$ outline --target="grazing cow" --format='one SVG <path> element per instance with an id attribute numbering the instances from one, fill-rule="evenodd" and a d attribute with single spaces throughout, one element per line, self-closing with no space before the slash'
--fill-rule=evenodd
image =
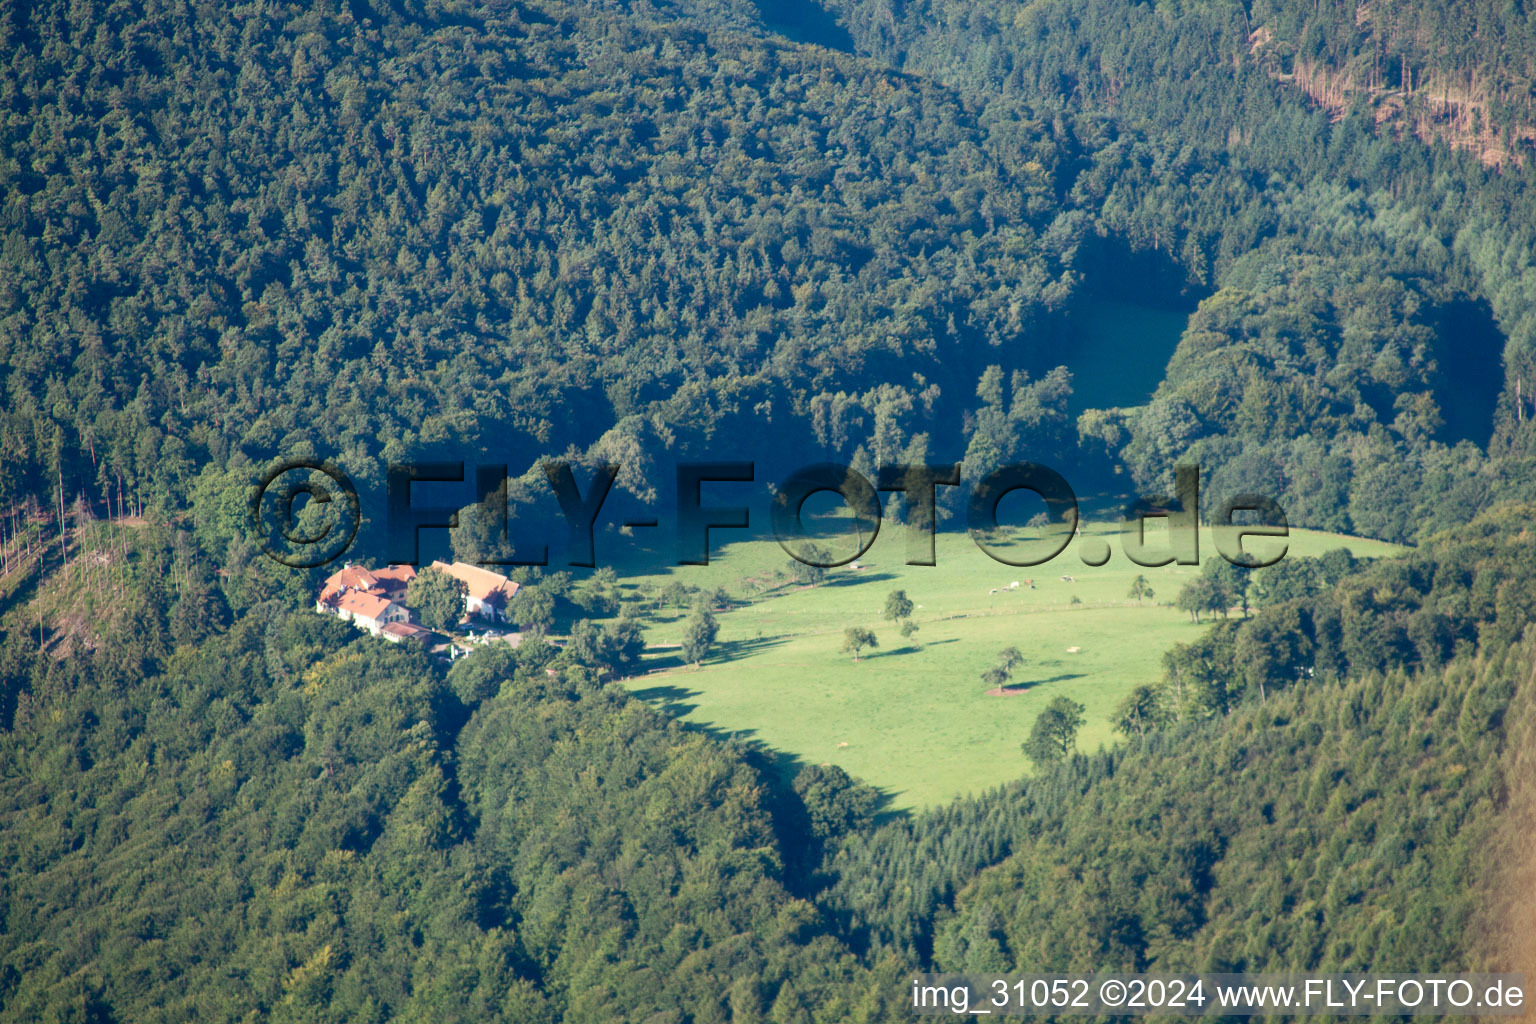
<path id="1" fill-rule="evenodd" d="M 1021 584 L 1016 580 L 1011 582 L 1008 586 L 1008 590 L 1017 590 Z"/>

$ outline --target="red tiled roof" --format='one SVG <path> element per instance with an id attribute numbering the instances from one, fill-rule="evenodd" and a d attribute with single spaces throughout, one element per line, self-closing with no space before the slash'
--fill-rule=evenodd
<path id="1" fill-rule="evenodd" d="M 417 576 L 415 568 L 410 565 L 403 564 L 399 565 L 391 565 L 381 569 L 372 571 L 372 575 L 381 582 L 394 581 L 400 584 L 407 584 Z"/>
<path id="2" fill-rule="evenodd" d="M 319 601 L 337 607 L 339 599 L 346 592 L 359 591 L 389 598 L 398 597 L 405 587 L 416 575 L 415 569 L 408 565 L 394 565 L 378 570 L 371 570 L 359 565 L 349 565 L 329 576 L 319 594 Z"/>
<path id="3" fill-rule="evenodd" d="M 364 567 L 359 565 L 348 565 L 333 574 L 326 580 L 324 589 L 328 590 L 334 588 L 338 589 L 345 588 L 367 591 L 377 584 L 377 576 Z"/>
<path id="4" fill-rule="evenodd" d="M 512 598 L 519 588 L 519 584 L 498 573 L 461 562 L 449 564 L 439 561 L 433 561 L 432 568 L 445 572 L 464 583 L 470 596 L 483 602 L 504 603 Z"/>
<path id="5" fill-rule="evenodd" d="M 337 607 L 355 617 L 376 620 L 389 609 L 393 602 L 383 597 L 354 590 L 345 592 L 334 602 Z"/>

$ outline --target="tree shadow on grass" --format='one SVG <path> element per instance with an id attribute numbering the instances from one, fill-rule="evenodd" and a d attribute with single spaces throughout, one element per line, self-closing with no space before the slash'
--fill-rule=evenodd
<path id="1" fill-rule="evenodd" d="M 895 646 L 884 649 L 878 649 L 870 653 L 861 655 L 860 660 L 862 661 L 914 653 L 926 648 L 959 642 L 959 638 L 951 637 L 950 638 L 912 643 L 905 642 L 900 646 Z"/>
<path id="2" fill-rule="evenodd" d="M 717 653 L 708 660 L 712 663 L 729 662 L 785 644 L 790 640 L 789 634 L 775 634 L 766 636 L 722 642 L 716 645 Z"/>
<path id="3" fill-rule="evenodd" d="M 1011 696 L 1024 694 L 1047 684 L 1066 681 L 1085 677 L 1085 673 L 1064 673 L 1050 677 L 1023 683 L 1011 684 L 1002 687 L 1001 696 Z"/>
<path id="4" fill-rule="evenodd" d="M 670 717 L 680 718 L 696 710 L 698 704 L 686 702 L 701 695 L 700 691 L 672 685 L 660 685 L 651 687 L 630 690 L 631 696 L 640 699 Z"/>
<path id="5" fill-rule="evenodd" d="M 728 664 L 744 657 L 787 643 L 791 637 L 787 634 L 775 634 L 766 636 L 717 643 L 701 665 L 717 665 Z M 657 649 L 650 649 L 651 655 L 645 662 L 645 675 L 681 670 L 693 667 L 693 663 L 684 661 L 679 646 L 660 648 L 666 653 L 656 653 Z"/>
<path id="6" fill-rule="evenodd" d="M 818 586 L 827 588 L 840 587 L 897 579 L 896 575 L 889 572 L 872 572 L 865 570 L 861 570 L 854 572 L 840 573 L 825 580 Z"/>

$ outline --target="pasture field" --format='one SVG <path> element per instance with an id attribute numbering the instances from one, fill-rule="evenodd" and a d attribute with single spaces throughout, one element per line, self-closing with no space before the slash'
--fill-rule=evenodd
<path id="1" fill-rule="evenodd" d="M 1135 685 L 1159 679 L 1163 652 L 1206 629 L 1170 605 L 1181 587 L 1200 570 L 1193 566 L 1139 567 L 1124 557 L 1115 527 L 1085 529 L 1111 542 L 1112 558 L 1102 567 L 1087 567 L 1077 554 L 1078 540 L 1046 565 L 1018 569 L 991 560 L 963 531 L 939 534 L 934 567 L 907 566 L 904 529 L 890 526 L 854 568 L 835 568 L 815 587 L 785 582 L 790 558 L 772 539 L 724 543 L 732 531 L 716 532 L 709 566 L 619 565 L 624 588 L 652 595 L 673 579 L 698 588 L 724 587 L 735 603 L 719 613 L 718 648 L 700 667 L 682 664 L 677 652 L 686 610 L 658 608 L 647 619 L 645 674 L 626 681 L 633 692 L 700 728 L 755 739 L 780 754 L 785 771 L 807 762 L 833 763 L 887 793 L 890 809 L 921 808 L 1014 779 L 1030 771 L 1019 747 L 1037 713 L 1057 694 L 1067 694 L 1088 709 L 1077 745 L 1087 751 L 1116 741 L 1108 719 L 1117 702 Z M 1390 544 L 1293 529 L 1288 553 L 1297 557 L 1346 546 L 1359 556 L 1386 557 L 1403 550 Z M 1018 694 L 990 696 L 980 674 L 1011 644 L 1026 658 L 1011 680 Z M 905 641 L 881 614 L 888 594 L 898 588 L 915 603 L 916 635 Z M 856 660 L 840 650 L 847 626 L 867 626 L 880 643 Z M 1137 605 L 1127 594 L 1138 573 L 1155 589 L 1155 598 Z M 1202 530 L 1201 560 L 1219 557 L 1207 531 Z M 1260 551 L 1269 540 L 1253 539 L 1249 547 Z"/>

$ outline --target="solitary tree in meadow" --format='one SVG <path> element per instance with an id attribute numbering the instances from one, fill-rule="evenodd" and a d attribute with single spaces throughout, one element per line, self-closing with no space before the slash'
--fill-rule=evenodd
<path id="1" fill-rule="evenodd" d="M 1138 605 L 1145 599 L 1149 600 L 1155 598 L 1155 593 L 1144 575 L 1138 574 L 1132 581 L 1128 597 L 1137 601 Z"/>
<path id="2" fill-rule="evenodd" d="M 1023 664 L 1024 657 L 1017 647 L 1010 646 L 1000 651 L 996 664 L 984 671 L 981 675 L 983 682 L 995 689 L 1001 690 L 1009 681 L 1015 669 Z"/>
<path id="3" fill-rule="evenodd" d="M 697 665 L 707 656 L 718 634 L 718 624 L 713 615 L 705 608 L 697 606 L 685 625 L 681 653 L 685 662 Z"/>
<path id="4" fill-rule="evenodd" d="M 914 604 L 903 590 L 893 590 L 888 596 L 883 611 L 884 618 L 898 624 L 898 631 L 903 639 L 910 639 L 919 627 L 911 621 L 910 617 L 914 609 Z"/>
<path id="5" fill-rule="evenodd" d="M 829 551 L 824 547 L 811 543 L 803 547 L 802 554 L 808 561 L 802 561 L 798 558 L 791 558 L 787 565 L 789 577 L 799 584 L 816 585 L 826 580 L 828 570 L 825 566 L 831 563 L 833 559 Z"/>
<path id="6" fill-rule="evenodd" d="M 845 632 L 842 650 L 846 653 L 851 653 L 855 661 L 859 661 L 859 652 L 866 647 L 874 648 L 878 646 L 877 636 L 870 630 L 864 627 L 848 627 Z"/>

